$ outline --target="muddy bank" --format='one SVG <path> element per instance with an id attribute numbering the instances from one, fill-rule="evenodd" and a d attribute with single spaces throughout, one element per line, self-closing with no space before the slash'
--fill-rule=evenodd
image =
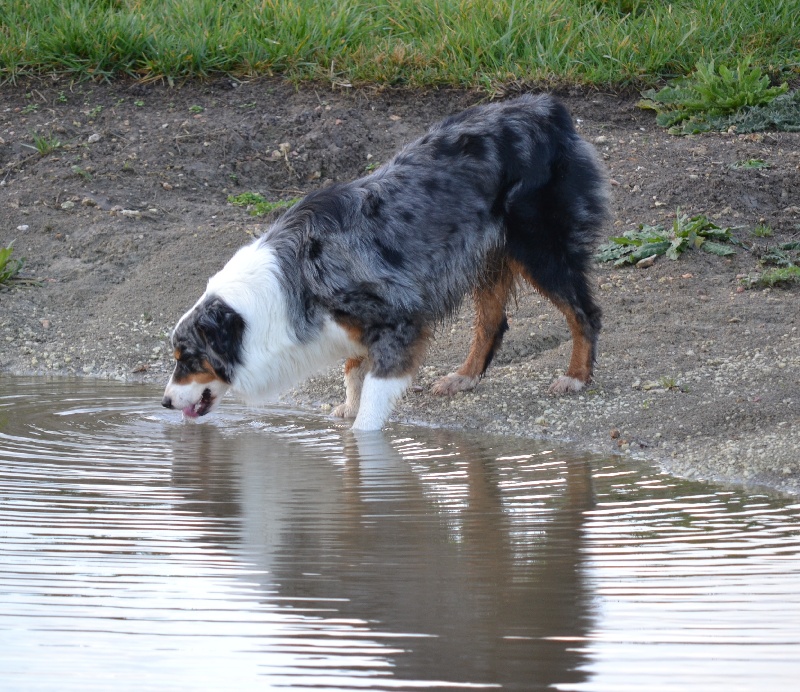
<path id="1" fill-rule="evenodd" d="M 259 232 L 265 222 L 226 202 L 229 195 L 254 190 L 273 200 L 294 198 L 331 181 L 357 178 L 443 116 L 481 100 L 482 94 L 450 90 L 412 91 L 388 89 L 332 91 L 325 86 L 301 88 L 266 80 L 245 84 L 223 81 L 172 88 L 121 83 L 107 85 L 42 82 L 0 87 L 0 239 L 27 258 L 25 275 L 41 282 L 0 291 L 0 372 L 24 374 L 68 374 L 163 382 L 171 369 L 168 331 L 234 249 Z M 689 251 L 677 261 L 662 259 L 646 270 L 596 266 L 597 293 L 605 315 L 595 384 L 583 394 L 555 399 L 546 394 L 548 383 L 566 366 L 570 345 L 564 319 L 536 294 L 523 293 L 511 311 L 511 331 L 487 376 L 475 391 L 440 400 L 427 391 L 435 378 L 456 368 L 468 350 L 470 308 L 442 327 L 414 387 L 396 412 L 396 419 L 572 441 L 589 449 L 648 458 L 683 476 L 761 483 L 792 492 L 800 491 L 800 316 L 798 288 L 741 290 L 741 277 L 758 271 L 758 256 L 767 247 L 800 237 L 800 134 L 672 136 L 657 128 L 651 115 L 635 108 L 635 97 L 591 92 L 560 93 L 586 137 L 598 147 L 615 182 L 615 218 L 609 236 L 643 223 L 670 223 L 675 211 L 707 214 L 745 243 L 730 259 Z M 311 409 L 325 412 L 344 398 L 339 372 L 315 378 L 288 396 Z M 768 168 L 736 169 L 733 163 L 761 158 Z M 772 227 L 772 237 L 755 238 L 749 230 L 759 223 Z"/>

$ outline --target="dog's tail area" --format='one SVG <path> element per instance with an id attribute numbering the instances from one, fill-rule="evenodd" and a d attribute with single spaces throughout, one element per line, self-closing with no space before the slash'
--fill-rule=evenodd
<path id="1" fill-rule="evenodd" d="M 601 324 L 601 310 L 594 300 L 589 279 L 589 271 L 595 245 L 610 216 L 610 186 L 605 170 L 593 147 L 578 136 L 567 111 L 561 104 L 552 100 L 547 133 L 549 161 L 529 159 L 523 162 L 522 174 L 507 190 L 503 204 L 508 256 L 518 267 L 519 273 L 552 301 L 565 315 L 574 340 L 574 350 L 567 376 L 585 382 L 590 378 L 596 351 L 596 343 Z M 548 166 L 544 181 L 542 165 Z"/>

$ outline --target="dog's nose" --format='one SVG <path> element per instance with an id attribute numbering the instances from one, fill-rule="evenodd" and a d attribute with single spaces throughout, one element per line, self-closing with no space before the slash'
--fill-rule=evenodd
<path id="1" fill-rule="evenodd" d="M 173 408 L 172 404 L 172 400 L 171 397 L 165 395 L 162 400 L 162 406 L 166 408 L 171 409 Z"/>

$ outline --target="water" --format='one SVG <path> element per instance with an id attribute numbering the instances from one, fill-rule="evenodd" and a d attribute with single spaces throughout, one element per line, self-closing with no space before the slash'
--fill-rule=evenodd
<path id="1" fill-rule="evenodd" d="M 357 436 L 323 418 L 278 410 L 252 411 L 227 403 L 216 417 L 196 425 L 160 408 L 158 389 L 76 381 L 26 380 L 0 377 L 0 689 L 5 690 L 379 690 L 499 689 L 524 691 L 797 690 L 800 673 L 800 507 L 798 501 L 681 481 L 648 468 L 538 443 L 414 428 Z"/>

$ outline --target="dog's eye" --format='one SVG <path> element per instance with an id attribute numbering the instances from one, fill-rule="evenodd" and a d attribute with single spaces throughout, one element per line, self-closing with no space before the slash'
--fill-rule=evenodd
<path id="1" fill-rule="evenodd" d="M 193 361 L 194 356 L 190 353 L 185 350 L 181 349 L 175 349 L 173 354 L 176 361 L 183 364 L 187 364 Z"/>

